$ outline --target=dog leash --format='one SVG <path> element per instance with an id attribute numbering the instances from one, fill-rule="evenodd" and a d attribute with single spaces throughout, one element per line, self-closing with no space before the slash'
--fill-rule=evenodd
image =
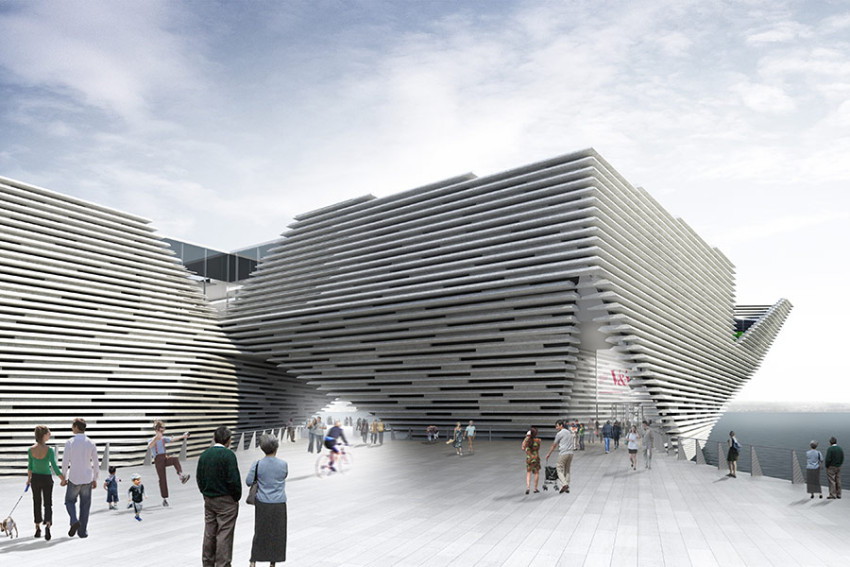
<path id="1" fill-rule="evenodd" d="M 24 492 L 21 495 L 16 503 L 13 507 L 9 514 L 8 513 L 7 517 L 11 517 L 17 507 L 25 494 L 28 491 L 29 487 L 29 483 L 25 488 Z"/>

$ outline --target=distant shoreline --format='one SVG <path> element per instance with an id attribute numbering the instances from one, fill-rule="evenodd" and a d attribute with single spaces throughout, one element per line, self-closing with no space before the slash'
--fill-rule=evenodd
<path id="1" fill-rule="evenodd" d="M 795 413 L 837 413 L 850 412 L 850 403 L 824 402 L 731 402 L 725 412 L 772 412 Z"/>

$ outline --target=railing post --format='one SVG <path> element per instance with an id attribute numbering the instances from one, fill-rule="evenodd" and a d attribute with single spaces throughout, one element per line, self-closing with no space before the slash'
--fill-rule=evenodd
<path id="1" fill-rule="evenodd" d="M 252 434 L 252 436 L 250 442 L 250 449 L 254 449 L 256 446 L 256 439 L 257 437 L 256 432 L 255 430 Z"/>
<path id="2" fill-rule="evenodd" d="M 180 460 L 182 461 L 186 461 L 187 457 L 187 450 L 188 438 L 184 437 L 181 444 L 180 456 Z"/>
<path id="3" fill-rule="evenodd" d="M 145 466 L 150 466 L 151 464 L 151 452 L 150 450 L 146 445 L 145 450 L 145 454 L 143 464 Z"/>
<path id="4" fill-rule="evenodd" d="M 755 447 L 751 445 L 751 477 L 764 476 L 757 456 Z"/>
<path id="5" fill-rule="evenodd" d="M 699 441 L 695 439 L 696 457 L 696 464 L 706 465 L 705 458 L 700 446 Z"/>
<path id="6" fill-rule="evenodd" d="M 104 448 L 103 457 L 100 463 L 100 470 L 108 470 L 109 464 L 110 443 L 106 443 Z"/>
<path id="7" fill-rule="evenodd" d="M 801 484 L 806 483 L 795 451 L 791 450 L 792 462 L 792 484 Z"/>
<path id="8" fill-rule="evenodd" d="M 245 435 L 244 431 L 240 436 L 239 442 L 236 449 L 240 451 L 244 449 Z"/>
<path id="9" fill-rule="evenodd" d="M 677 460 L 683 461 L 687 459 L 685 450 L 683 444 L 683 438 L 679 437 L 677 440 Z"/>
<path id="10" fill-rule="evenodd" d="M 717 443 L 718 459 L 718 471 L 721 471 L 727 468 L 728 464 L 724 450 L 723 444 L 720 442 Z"/>

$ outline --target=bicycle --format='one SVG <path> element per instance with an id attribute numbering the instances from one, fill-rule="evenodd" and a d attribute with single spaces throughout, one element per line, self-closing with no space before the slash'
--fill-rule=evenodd
<path id="1" fill-rule="evenodd" d="M 353 464 L 353 455 L 348 446 L 340 444 L 338 447 L 340 451 L 336 456 L 334 464 L 335 471 L 330 468 L 330 451 L 327 453 L 321 453 L 317 458 L 315 466 L 316 475 L 320 478 L 326 478 L 334 474 L 335 472 L 342 473 L 349 471 Z"/>

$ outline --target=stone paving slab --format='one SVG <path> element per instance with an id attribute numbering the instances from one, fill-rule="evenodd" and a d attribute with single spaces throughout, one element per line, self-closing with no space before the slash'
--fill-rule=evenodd
<path id="1" fill-rule="evenodd" d="M 850 500 L 810 500 L 801 486 L 773 478 L 726 477 L 716 469 L 656 454 L 652 470 L 630 470 L 624 448 L 606 455 L 594 444 L 573 459 L 571 493 L 561 495 L 551 490 L 525 496 L 524 456 L 518 441 L 480 441 L 475 454 L 457 457 L 450 446 L 412 441 L 389 441 L 381 447 L 355 446 L 355 465 L 349 473 L 322 480 L 314 476 L 315 455 L 306 452 L 306 442 L 283 443 L 279 455 L 291 465 L 287 487 L 289 520 L 287 565 L 340 567 L 443 566 L 481 567 L 570 566 L 736 566 L 778 565 L 846 566 L 850 555 L 850 538 L 845 537 L 850 520 Z M 21 534 L 19 539 L 0 539 L 0 567 L 61 566 L 181 567 L 199 565 L 203 530 L 203 501 L 193 480 L 182 486 L 170 468 L 171 508 L 162 508 L 153 466 L 119 469 L 121 498 L 125 498 L 131 473 L 140 472 L 149 495 L 141 523 L 134 521 L 131 510 L 108 511 L 103 489 L 96 490 L 87 540 L 68 537 L 63 487 L 54 487 L 54 540 L 33 539 L 31 496 L 26 495 L 14 514 Z M 253 508 L 243 504 L 237 524 L 233 565 L 247 566 L 253 532 Z M 0 479 L 0 514 L 6 514 L 23 491 L 23 479 Z M 259 449 L 237 453 L 243 476 L 260 453 Z M 183 468 L 194 475 L 196 460 L 189 460 Z"/>

